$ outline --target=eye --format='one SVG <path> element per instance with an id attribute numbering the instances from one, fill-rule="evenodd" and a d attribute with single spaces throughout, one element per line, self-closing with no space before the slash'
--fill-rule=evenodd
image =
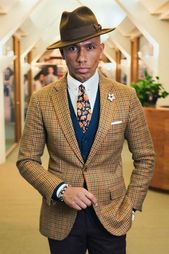
<path id="1" fill-rule="evenodd" d="M 92 43 L 91 43 L 87 45 L 86 44 L 86 48 L 89 50 L 95 49 L 96 47 L 96 45 Z"/>
<path id="2" fill-rule="evenodd" d="M 72 46 L 67 47 L 67 50 L 70 52 L 77 52 L 78 51 L 78 47 L 74 45 L 70 45 Z"/>

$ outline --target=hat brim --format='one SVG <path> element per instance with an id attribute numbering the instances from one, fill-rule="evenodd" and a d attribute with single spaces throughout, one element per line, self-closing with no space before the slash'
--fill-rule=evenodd
<path id="1" fill-rule="evenodd" d="M 54 43 L 47 48 L 49 50 L 60 48 L 65 48 L 63 47 L 69 46 L 73 44 L 81 42 L 95 37 L 111 32 L 116 29 L 114 28 L 110 28 L 112 29 L 106 28 L 104 29 L 100 30 L 102 31 L 97 32 L 94 34 L 87 36 L 79 38 L 75 40 L 69 41 L 62 41 L 60 40 Z"/>

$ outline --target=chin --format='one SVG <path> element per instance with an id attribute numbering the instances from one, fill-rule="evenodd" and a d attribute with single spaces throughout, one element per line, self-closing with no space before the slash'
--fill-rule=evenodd
<path id="1" fill-rule="evenodd" d="M 89 75 L 83 74 L 85 75 L 80 74 L 82 75 L 78 75 L 77 74 L 76 79 L 83 83 L 84 82 L 88 80 L 89 78 L 90 80 L 90 78 L 92 75 L 87 74 Z"/>

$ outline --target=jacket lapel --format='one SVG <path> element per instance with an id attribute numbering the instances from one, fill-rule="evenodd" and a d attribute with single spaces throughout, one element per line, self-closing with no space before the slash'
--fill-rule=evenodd
<path id="1" fill-rule="evenodd" d="M 95 139 L 93 144 L 89 155 L 87 160 L 86 164 L 89 164 L 96 152 L 99 147 L 102 143 L 107 133 L 111 126 L 111 123 L 115 115 L 115 110 L 117 101 L 116 99 L 114 87 L 112 86 L 112 82 L 110 82 L 106 79 L 101 76 L 100 77 L 100 81 L 99 85 L 100 91 L 100 115 L 99 124 Z M 111 96 L 112 94 L 114 98 L 111 101 Z"/>
<path id="2" fill-rule="evenodd" d="M 54 87 L 54 89 L 51 95 L 51 97 L 58 120 L 61 128 L 71 148 L 74 152 L 75 154 L 82 163 L 84 163 L 80 151 L 76 138 L 70 114 L 69 106 L 68 101 L 67 91 L 67 87 L 66 76 L 65 78 L 57 82 L 57 83 Z"/>

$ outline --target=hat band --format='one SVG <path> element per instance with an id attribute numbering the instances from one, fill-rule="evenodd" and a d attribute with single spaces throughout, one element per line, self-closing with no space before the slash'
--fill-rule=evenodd
<path id="1" fill-rule="evenodd" d="M 64 41 L 69 41 L 74 40 L 85 37 L 93 35 L 96 33 L 101 31 L 102 29 L 101 25 L 99 24 L 93 24 L 89 25 L 77 28 L 71 29 L 68 30 L 63 32 L 61 35 L 61 40 Z"/>

